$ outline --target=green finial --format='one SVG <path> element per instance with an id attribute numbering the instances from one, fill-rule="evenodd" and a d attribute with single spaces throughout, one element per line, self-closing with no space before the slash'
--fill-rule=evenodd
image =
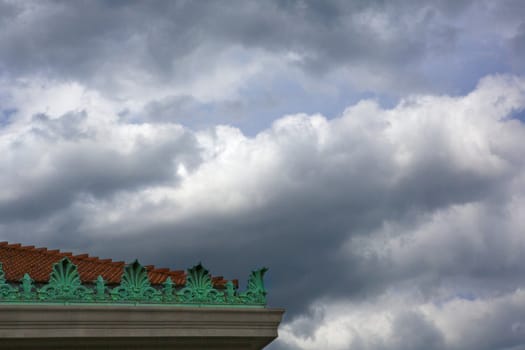
<path id="1" fill-rule="evenodd" d="M 105 282 L 102 276 L 100 275 L 99 275 L 96 280 L 95 283 L 95 298 L 98 300 L 104 300 L 106 297 L 106 291 Z"/>
<path id="2" fill-rule="evenodd" d="M 172 277 L 168 277 L 164 283 L 164 300 L 167 301 L 171 301 L 174 299 L 173 290 L 173 282 L 171 278 Z"/>
<path id="3" fill-rule="evenodd" d="M 226 289 L 224 293 L 226 302 L 230 303 L 235 301 L 235 289 L 233 284 L 232 281 L 228 281 L 226 284 Z"/>
<path id="4" fill-rule="evenodd" d="M 21 284 L 22 290 L 21 297 L 24 299 L 29 300 L 34 298 L 33 288 L 33 281 L 29 275 L 28 273 L 25 273 L 22 279 L 20 280 L 22 285 Z"/>
<path id="5" fill-rule="evenodd" d="M 3 270 L 3 265 L 0 261 L 0 285 L 1 285 L 6 283 L 5 274 Z"/>

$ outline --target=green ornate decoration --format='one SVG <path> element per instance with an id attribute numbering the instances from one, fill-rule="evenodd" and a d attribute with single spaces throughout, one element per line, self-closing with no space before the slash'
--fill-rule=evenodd
<path id="1" fill-rule="evenodd" d="M 79 300 L 84 300 L 89 301 L 93 299 L 94 291 L 82 285 L 76 266 L 67 258 L 63 258 L 62 260 L 54 264 L 49 280 L 48 284 L 38 290 L 38 298 L 43 301 L 51 301 L 56 300 L 60 301 Z"/>
<path id="2" fill-rule="evenodd" d="M 264 284 L 263 278 L 268 269 L 266 267 L 261 269 L 252 271 L 249 278 L 248 283 L 247 291 L 241 294 L 240 296 L 245 303 L 265 303 L 267 293 Z"/>
<path id="3" fill-rule="evenodd" d="M 0 263 L 0 301 L 17 299 L 18 294 L 18 290 L 7 283 L 5 278 L 5 274 L 3 270 L 3 266 L 1 262 Z"/>
<path id="4" fill-rule="evenodd" d="M 103 277 L 99 275 L 96 280 L 95 283 L 95 299 L 98 300 L 104 300 L 106 297 L 106 291 L 107 289 L 105 285 L 106 283 L 103 278 Z"/>
<path id="5" fill-rule="evenodd" d="M 110 292 L 113 301 L 161 301 L 162 297 L 161 293 L 152 287 L 148 278 L 146 269 L 136 260 L 133 263 L 125 267 L 124 273 L 122 277 L 120 286 L 116 287 Z"/>
<path id="6" fill-rule="evenodd" d="M 179 300 L 186 303 L 204 303 L 208 302 L 213 303 L 224 303 L 224 294 L 215 289 L 213 286 L 211 277 L 206 269 L 199 263 L 199 264 L 189 269 L 187 274 L 186 287 L 176 294 Z"/>
<path id="7" fill-rule="evenodd" d="M 215 287 L 209 271 L 205 268 L 200 263 L 187 270 L 186 281 L 184 286 L 176 285 L 169 276 L 162 284 L 152 285 L 149 279 L 147 269 L 136 260 L 125 267 L 119 285 L 110 288 L 101 275 L 91 283 L 82 283 L 77 268 L 67 257 L 54 264 L 47 284 L 41 285 L 36 285 L 27 272 L 18 283 L 7 282 L 0 261 L 0 303 L 52 303 L 75 304 L 138 304 L 205 307 L 264 307 L 266 303 L 266 291 L 263 280 L 266 268 L 252 271 L 245 292 L 239 292 L 234 284 L 229 280 L 224 286 Z"/>
<path id="8" fill-rule="evenodd" d="M 226 288 L 224 292 L 225 300 L 226 303 L 231 303 L 235 302 L 235 295 L 236 291 L 234 286 L 232 282 L 230 281 L 229 280 L 226 284 Z"/>
<path id="9" fill-rule="evenodd" d="M 34 295 L 33 288 L 34 290 L 33 281 L 31 278 L 28 273 L 25 273 L 22 279 L 20 280 L 21 284 L 21 289 L 20 296 L 21 298 L 26 300 L 30 300 L 34 298 Z"/>
<path id="10" fill-rule="evenodd" d="M 171 277 L 168 277 L 164 283 L 164 299 L 162 300 L 169 302 L 174 300 L 174 290 L 173 283 Z"/>

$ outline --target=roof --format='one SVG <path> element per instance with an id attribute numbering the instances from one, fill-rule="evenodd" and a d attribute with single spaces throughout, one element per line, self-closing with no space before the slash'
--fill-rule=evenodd
<path id="1" fill-rule="evenodd" d="M 38 248 L 34 246 L 23 246 L 19 243 L 13 244 L 6 242 L 0 242 L 0 261 L 3 265 L 6 280 L 10 282 L 18 282 L 23 276 L 27 272 L 36 283 L 44 283 L 48 282 L 54 264 L 65 257 L 69 258 L 73 264 L 77 266 L 81 281 L 84 283 L 91 283 L 100 275 L 110 284 L 119 284 L 126 264 L 124 261 L 112 261 L 112 259 L 102 259 L 84 254 L 74 255 L 70 252 L 62 252 L 57 249 L 49 249 L 44 247 Z M 152 284 L 162 284 L 169 276 L 178 287 L 184 285 L 186 281 L 186 273 L 181 270 L 171 270 L 167 268 L 157 268 L 153 265 L 145 266 L 149 279 Z M 221 276 L 212 277 L 212 281 L 215 287 L 224 287 L 227 281 Z M 231 281 L 237 285 L 237 280 Z"/>

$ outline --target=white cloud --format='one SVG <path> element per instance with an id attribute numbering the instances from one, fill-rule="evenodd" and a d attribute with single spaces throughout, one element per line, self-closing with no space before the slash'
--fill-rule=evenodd
<path id="1" fill-rule="evenodd" d="M 465 334 L 479 335 L 471 326 L 481 309 L 497 315 L 479 322 L 486 330 L 492 325 L 505 334 L 508 325 L 512 345 L 522 341 L 520 314 L 507 319 L 505 309 L 521 309 L 523 296 L 513 274 L 523 275 L 525 241 L 519 233 L 524 221 L 519 214 L 525 209 L 524 176 L 525 128 L 521 122 L 509 118 L 509 114 L 525 107 L 525 80 L 510 76 L 496 76 L 484 78 L 475 90 L 464 96 L 411 96 L 389 110 L 372 100 L 364 100 L 346 109 L 340 117 L 330 120 L 321 115 L 292 114 L 276 120 L 271 127 L 250 138 L 232 126 L 218 126 L 204 130 L 191 130 L 172 123 L 129 124 L 118 118 L 120 104 L 77 84 L 55 83 L 16 85 L 4 99 L 20 111 L 12 123 L 2 127 L 0 170 L 0 214 L 4 219 L 0 228 L 4 239 L 15 241 L 37 232 L 38 239 L 56 239 L 56 235 L 67 230 L 102 251 L 111 247 L 105 241 L 118 238 L 122 248 L 138 237 L 144 237 L 157 258 L 186 253 L 184 247 L 207 249 L 207 243 L 229 239 L 240 247 L 220 246 L 238 258 L 257 259 L 262 255 L 279 266 L 274 273 L 282 302 L 316 303 L 311 307 L 322 311 L 305 314 L 284 324 L 281 345 L 299 348 L 355 349 L 417 349 L 428 343 L 428 349 L 474 349 L 475 341 L 458 340 L 451 314 L 459 307 L 466 316 L 459 321 Z M 327 290 L 313 288 L 324 269 L 331 270 Z M 498 334 L 488 335 L 485 343 L 504 349 Z M 295 271 L 295 280 L 285 283 L 285 265 Z M 359 288 L 371 294 L 358 301 Z M 302 298 L 289 299 L 302 291 Z"/>
<path id="2" fill-rule="evenodd" d="M 242 268 L 270 264 L 270 303 L 289 309 L 277 347 L 305 349 L 383 349 L 524 350 L 523 283 L 525 272 L 523 227 L 525 206 L 525 125 L 512 117 L 525 110 L 525 79 L 516 75 L 493 75 L 474 82 L 492 72 L 522 73 L 523 7 L 512 1 L 474 3 L 470 1 L 404 2 L 400 5 L 355 2 L 305 3 L 242 1 L 229 8 L 214 2 L 144 3 L 0 1 L 0 237 L 12 241 L 83 250 L 103 256 L 150 259 L 150 263 L 181 265 L 203 258 L 239 278 Z M 346 105 L 351 104 L 337 118 L 331 118 Z"/>
<path id="3" fill-rule="evenodd" d="M 496 297 L 471 300 L 456 297 L 441 303 L 425 302 L 409 291 L 400 291 L 390 292 L 365 302 L 334 302 L 323 300 L 312 307 L 323 309 L 323 316 L 310 322 L 315 323 L 308 334 L 301 334 L 304 320 L 300 317 L 283 326 L 280 331 L 280 341 L 283 345 L 292 349 L 385 349 L 461 349 L 466 350 L 493 349 L 521 349 L 525 341 L 525 293 L 522 288 Z"/>

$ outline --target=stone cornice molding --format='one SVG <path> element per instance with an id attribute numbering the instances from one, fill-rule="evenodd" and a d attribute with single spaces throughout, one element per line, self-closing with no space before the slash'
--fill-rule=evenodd
<path id="1" fill-rule="evenodd" d="M 0 349 L 9 346 L 23 346 L 34 342 L 45 348 L 46 344 L 56 347 L 60 345 L 71 346 L 80 342 L 89 349 L 90 344 L 117 344 L 121 347 L 130 348 L 142 342 L 156 344 L 152 349 L 170 345 L 185 344 L 189 348 L 201 346 L 212 349 L 218 344 L 225 346 L 229 343 L 233 348 L 260 349 L 277 337 L 277 328 L 281 320 L 284 309 L 260 308 L 203 308 L 151 306 L 47 305 L 0 305 Z"/>

